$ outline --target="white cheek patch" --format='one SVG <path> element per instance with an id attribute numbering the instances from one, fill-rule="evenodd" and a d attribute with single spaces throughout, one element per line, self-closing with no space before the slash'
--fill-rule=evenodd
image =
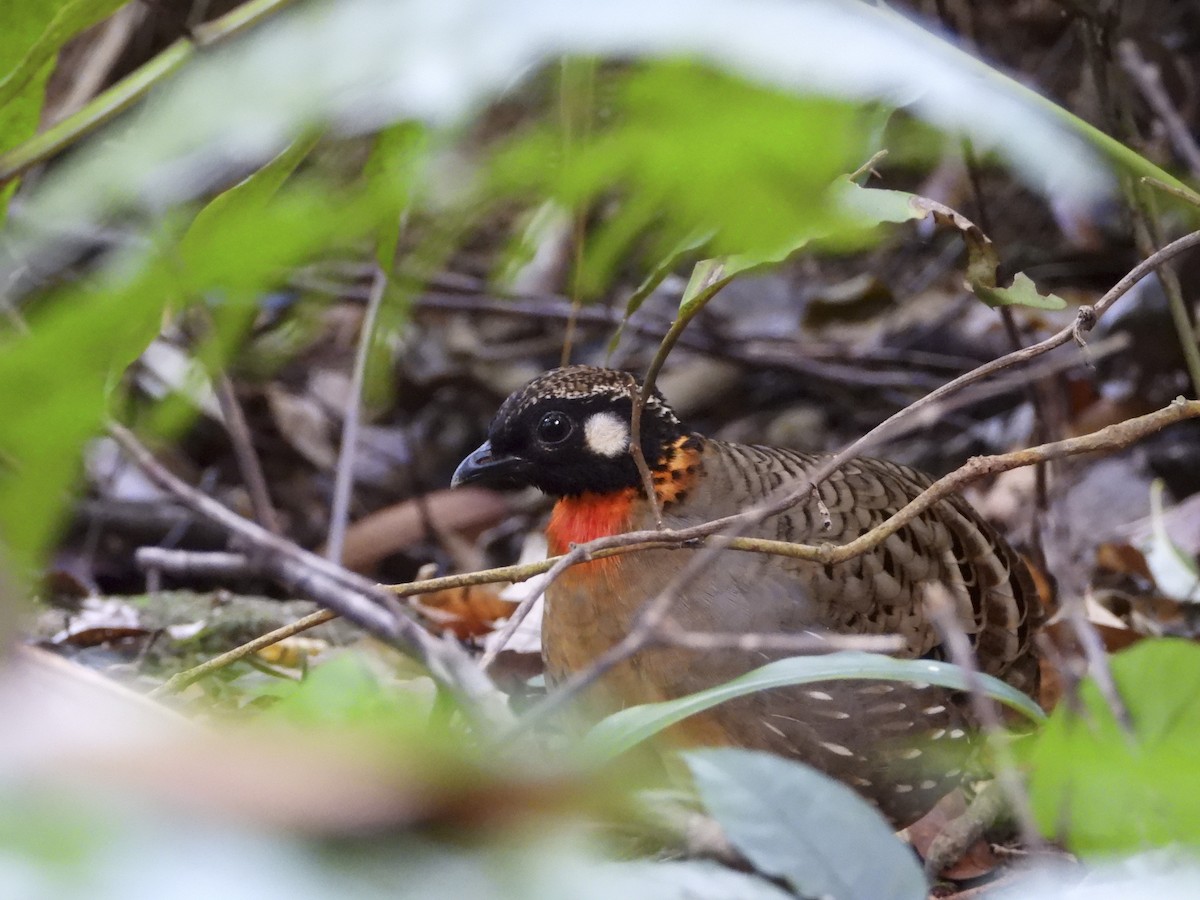
<path id="1" fill-rule="evenodd" d="M 630 445 L 630 435 L 629 426 L 616 415 L 610 412 L 601 412 L 593 415 L 586 422 L 584 431 L 586 443 L 590 450 L 602 456 L 614 458 L 625 452 Z"/>

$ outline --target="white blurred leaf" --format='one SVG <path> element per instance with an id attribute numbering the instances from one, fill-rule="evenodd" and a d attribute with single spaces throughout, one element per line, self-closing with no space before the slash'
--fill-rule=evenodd
<path id="1" fill-rule="evenodd" d="M 1151 534 L 1140 547 L 1145 557 L 1147 565 L 1159 590 L 1171 598 L 1183 602 L 1195 602 L 1200 584 L 1200 573 L 1194 560 L 1177 546 L 1167 531 L 1162 501 L 1164 483 L 1157 479 L 1151 486 Z"/>
<path id="2" fill-rule="evenodd" d="M 1022 86 L 893 13 L 864 4 L 819 0 L 662 0 L 652 4 L 631 0 L 566 5 L 555 0 L 426 0 L 402 3 L 385 0 L 345 0 L 300 6 L 226 47 L 202 55 L 149 101 L 129 127 L 92 144 L 52 174 L 30 200 L 25 221 L 47 225 L 102 216 L 108 208 L 137 202 L 155 209 L 203 191 L 232 170 L 258 165 L 309 130 L 330 125 L 344 132 L 368 131 L 405 118 L 450 125 L 507 89 L 536 67 L 564 54 L 611 56 L 684 56 L 721 67 L 770 87 L 902 107 L 936 126 L 968 135 L 979 152 L 998 152 L 1034 189 L 1085 204 L 1109 193 L 1111 182 L 1101 153 L 1120 159 L 1123 148 Z"/>

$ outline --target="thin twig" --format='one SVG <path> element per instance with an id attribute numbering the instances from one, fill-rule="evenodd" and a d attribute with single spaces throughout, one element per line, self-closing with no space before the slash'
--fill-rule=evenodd
<path id="1" fill-rule="evenodd" d="M 1168 184 L 1160 179 L 1145 176 L 1139 179 L 1139 183 L 1155 188 L 1193 206 L 1200 206 L 1200 194 L 1185 186 L 1177 186 Z"/>
<path id="2" fill-rule="evenodd" d="M 521 600 L 481 660 L 485 668 L 493 662 L 549 586 L 566 569 L 580 562 L 609 555 L 614 552 L 628 552 L 634 549 L 646 549 L 657 546 L 677 547 L 686 542 L 699 542 L 708 536 L 710 530 L 704 524 L 682 531 L 668 529 L 630 533 L 603 538 L 574 548 L 567 554 L 550 561 L 554 564 L 534 574 L 546 571 L 548 576 L 537 589 Z M 831 550 L 828 545 L 819 547 L 795 543 L 762 541 L 746 538 L 735 538 L 725 545 L 733 549 L 780 554 L 823 561 Z M 806 493 L 833 470 L 831 463 L 840 460 L 837 455 L 812 471 L 809 478 L 801 480 L 805 486 L 799 493 Z M 714 529 L 727 528 L 758 514 L 762 506 L 712 522 Z M 823 518 L 824 530 L 828 530 L 829 514 L 818 496 L 816 500 L 817 511 Z M 893 422 L 891 437 L 901 432 L 901 421 L 897 419 Z M 861 439 L 857 445 L 861 451 L 866 449 Z M 1007 390 L 1006 386 L 1000 385 L 997 390 Z M 945 412 L 943 399 L 941 413 Z"/>
<path id="3" fill-rule="evenodd" d="M 388 275 L 382 266 L 377 266 L 374 272 L 370 295 L 364 313 L 354 360 L 351 382 L 349 389 L 349 403 L 343 418 L 339 454 L 336 469 L 328 535 L 324 556 L 333 563 L 341 563 L 349 515 L 349 508 L 354 479 L 354 472 L 361 411 L 361 397 L 367 363 L 376 323 L 388 283 Z"/>
<path id="4" fill-rule="evenodd" d="M 882 524 L 845 546 L 807 545 L 749 538 L 712 538 L 728 549 L 788 556 L 823 563 L 841 562 L 870 550 L 890 534 L 970 480 L 988 474 L 1063 456 L 1123 448 L 1180 419 L 1200 416 L 1200 401 L 1178 401 L 1164 410 L 1111 426 L 1089 435 L 998 456 L 976 458 L 936 483 Z M 650 645 L 672 645 L 704 650 L 727 648 L 751 651 L 814 652 L 841 649 L 895 652 L 895 636 L 775 635 L 679 632 L 664 621 L 669 604 L 654 606 L 642 627 L 631 629 L 630 638 L 604 657 L 588 676 L 559 688 L 573 695 L 629 655 Z M 344 598 L 329 599 L 347 589 L 323 573 L 319 576 L 283 559 L 272 565 L 270 555 L 253 562 L 243 554 L 209 553 L 143 548 L 136 554 L 139 565 L 182 575 L 219 575 L 271 574 L 301 594 L 336 609 L 345 604 Z M 686 533 L 650 531 L 640 534 L 653 540 L 638 540 L 639 534 L 618 535 L 619 544 L 594 550 L 583 544 L 562 556 L 537 562 L 417 581 L 385 588 L 394 596 L 410 596 L 449 588 L 526 579 L 542 573 L 562 571 L 576 563 L 656 547 L 679 546 L 692 540 Z M 333 613 L 318 619 L 311 616 L 263 636 L 182 674 L 159 690 L 170 693 L 269 644 L 335 617 Z M 552 706 L 557 709 L 566 696 Z"/>
<path id="5" fill-rule="evenodd" d="M 1129 92 L 1115 90 L 1111 76 L 1112 63 L 1117 59 L 1113 41 L 1120 24 L 1120 8 L 1114 5 L 1107 14 L 1087 20 L 1083 33 L 1093 79 L 1109 132 L 1123 135 L 1131 144 L 1139 139 L 1139 130 Z M 1073 591 L 1063 603 L 1084 652 L 1088 665 L 1117 721 L 1122 722 L 1124 705 L 1116 689 L 1102 641 L 1095 627 L 1082 610 L 1082 597 Z M 1128 171 L 1120 174 L 1120 185 L 1129 209 L 1135 244 L 1148 263 L 1159 255 L 1154 248 L 1164 240 L 1154 211 L 1155 199 Z M 1154 267 L 1168 302 L 1195 391 L 1200 391 L 1200 359 L 1174 271 L 1164 258 Z"/>
<path id="6" fill-rule="evenodd" d="M 544 561 L 546 567 L 535 574 L 546 573 L 546 577 L 530 595 L 526 596 L 512 613 L 495 640 L 480 659 L 480 665 L 486 670 L 495 660 L 548 587 L 567 569 L 580 563 L 636 550 L 655 548 L 674 548 L 684 543 L 668 531 L 637 532 L 638 538 L 630 541 L 619 540 L 625 535 L 618 535 L 574 546 L 566 554 Z M 604 547 L 593 546 L 602 542 L 606 543 Z"/>
<path id="7" fill-rule="evenodd" d="M 1082 649 L 1088 671 L 1127 739 L 1132 741 L 1135 733 L 1131 716 L 1118 689 L 1110 667 L 1104 642 L 1083 608 L 1082 597 L 1074 602 L 1063 603 L 1063 614 Z"/>
<path id="8" fill-rule="evenodd" d="M 1160 284 L 1167 299 L 1171 318 L 1185 363 L 1185 367 L 1191 379 L 1193 396 L 1200 397 L 1200 347 L 1177 273 L 1173 265 L 1163 264 L 1157 270 Z M 1159 220 L 1157 198 L 1144 185 L 1130 183 L 1128 187 L 1134 208 L 1134 225 L 1135 239 L 1142 253 L 1149 255 L 1163 239 L 1163 230 Z"/>
<path id="9" fill-rule="evenodd" d="M 871 550 L 908 523 L 970 482 L 988 475 L 1068 457 L 1096 452 L 1124 449 L 1175 423 L 1200 416 L 1200 401 L 1188 401 L 1181 397 L 1162 409 L 1152 413 L 1126 420 L 1085 435 L 998 455 L 975 457 L 931 485 L 885 521 L 850 542 L 840 545 L 809 545 L 761 539 L 739 538 L 730 541 L 729 546 L 735 549 L 776 554 L 828 564 L 839 564 Z"/>
<path id="10" fill-rule="evenodd" d="M 559 77 L 559 111 L 563 137 L 562 152 L 567 160 L 574 155 L 577 143 L 586 143 L 590 137 L 594 98 L 595 61 L 565 58 L 560 62 Z M 566 321 L 560 358 L 560 366 L 566 367 L 570 362 L 583 300 L 582 284 L 588 208 L 581 200 L 581 205 L 572 210 L 571 239 L 572 268 L 571 281 L 570 313 Z M 580 86 L 574 76 L 579 70 L 585 74 Z"/>
<path id="11" fill-rule="evenodd" d="M 214 379 L 214 389 L 242 480 L 246 488 L 255 520 L 266 529 L 277 535 L 283 534 L 279 521 L 271 500 L 268 486 L 257 454 L 254 449 L 252 436 L 241 405 L 237 398 L 234 386 L 228 375 L 221 373 Z"/>
<path id="12" fill-rule="evenodd" d="M 276 629 L 171 677 L 164 683 L 150 692 L 150 697 L 160 697 L 178 693 L 197 681 L 250 655 L 288 638 L 337 618 L 337 614 L 326 608 L 303 617 L 289 624 Z"/>
<path id="13" fill-rule="evenodd" d="M 1116 50 L 1120 63 L 1146 101 L 1161 121 L 1169 139 L 1194 179 L 1200 179 L 1200 147 L 1193 137 L 1190 128 L 1183 120 L 1164 87 L 1158 67 L 1146 61 L 1135 43 L 1128 38 L 1118 43 Z"/>
<path id="14" fill-rule="evenodd" d="M 118 9 L 102 26 L 94 42 L 90 44 L 86 58 L 76 74 L 65 98 L 54 108 L 54 122 L 60 121 L 75 112 L 96 95 L 123 53 L 136 29 L 140 26 L 147 12 L 147 7 L 141 3 L 133 2 Z"/>
<path id="15" fill-rule="evenodd" d="M 707 525 L 682 530 L 633 532 L 602 539 L 573 548 L 568 554 L 536 562 L 423 580 L 385 587 L 393 596 L 401 597 L 487 583 L 518 582 L 546 572 L 552 577 L 581 562 L 654 548 L 679 547 L 700 539 L 727 549 L 792 557 L 820 564 L 838 564 L 869 551 L 913 519 L 972 480 L 994 473 L 1073 455 L 1122 449 L 1175 422 L 1200 416 L 1200 401 L 1177 401 L 1163 410 L 1110 426 L 1091 434 L 996 456 L 975 458 L 936 482 L 884 522 L 845 545 L 802 544 L 743 537 L 731 538 L 698 533 Z M 704 650 L 733 645 L 742 649 L 812 651 L 842 640 L 844 636 L 683 634 L 652 618 L 653 629 L 625 648 L 633 652 L 649 643 L 672 643 Z M 262 574 L 262 570 L 242 554 L 204 553 L 144 548 L 137 555 L 138 564 L 177 574 Z M 855 647 L 885 653 L 895 649 L 892 637 L 866 639 L 872 646 Z M 300 582 L 296 588 L 306 596 L 324 603 L 323 595 L 313 595 L 312 584 Z M 504 642 L 502 633 L 491 652 L 479 664 L 486 668 Z"/>
<path id="16" fill-rule="evenodd" d="M 1036 502 L 1030 513 L 1030 530 L 1032 549 L 1036 559 L 1045 559 L 1040 516 L 1049 508 L 1049 496 L 1047 467 L 1043 464 L 1034 466 Z M 979 227 L 985 236 L 993 233 L 990 215 L 984 196 L 980 164 L 971 141 L 964 137 L 963 144 L 967 175 L 974 195 Z M 1049 439 L 1052 435 L 1044 392 L 1044 382 L 1031 379 L 1026 388 L 1026 395 L 1034 414 L 1034 426 L 1032 440 L 1043 442 Z M 997 308 L 1012 351 L 1022 350 L 1023 342 L 1013 309 L 1006 305 Z"/>
<path id="17" fill-rule="evenodd" d="M 932 585 L 925 599 L 925 609 L 939 633 L 950 660 L 962 670 L 966 679 L 971 706 L 981 730 L 996 763 L 995 777 L 1016 820 L 1024 846 L 1033 848 L 1042 847 L 1044 843 L 1034 817 L 1028 795 L 1020 779 L 1015 757 L 1005 738 L 1005 728 L 994 702 L 988 695 L 979 678 L 978 664 L 969 639 L 955 613 L 949 593 L 943 584 Z"/>
<path id="18" fill-rule="evenodd" d="M 692 320 L 700 311 L 730 281 L 724 277 L 725 266 L 722 262 L 711 267 L 693 297 L 689 298 L 685 295 L 679 314 L 661 341 L 643 379 L 640 394 L 634 398 L 630 422 L 631 442 L 631 453 L 641 479 L 644 492 L 652 508 L 656 525 L 660 530 L 663 526 L 661 506 L 654 488 L 653 477 L 641 445 L 641 421 L 645 407 L 655 388 L 656 380 L 668 356 Z"/>

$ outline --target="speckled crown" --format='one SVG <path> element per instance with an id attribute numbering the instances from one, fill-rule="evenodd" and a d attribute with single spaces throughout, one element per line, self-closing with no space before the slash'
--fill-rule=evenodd
<path id="1" fill-rule="evenodd" d="M 516 419 L 526 409 L 547 399 L 578 400 L 607 396 L 614 398 L 636 398 L 642 385 L 632 374 L 618 370 L 582 365 L 575 365 L 555 369 L 535 378 L 524 388 L 510 395 L 497 413 L 497 420 Z M 657 389 L 648 399 L 646 411 L 677 425 L 678 420 Z"/>

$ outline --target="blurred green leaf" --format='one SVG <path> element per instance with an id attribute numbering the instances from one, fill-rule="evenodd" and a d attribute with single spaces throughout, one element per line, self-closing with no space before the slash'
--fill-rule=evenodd
<path id="1" fill-rule="evenodd" d="M 56 53 L 74 35 L 102 19 L 124 4 L 125 0 L 72 0 L 56 4 L 43 0 L 5 0 L 0 38 L 0 153 L 17 146 L 35 133 L 41 114 L 46 83 L 54 67 Z M 9 200 L 17 184 L 16 180 L 0 187 L 0 227 L 4 223 Z"/>
<path id="2" fill-rule="evenodd" d="M 332 247 L 342 246 L 375 228 L 393 196 L 382 184 L 351 194 L 307 182 L 282 191 L 265 204 L 231 204 L 220 215 L 220 228 L 204 228 L 180 245 L 166 229 L 160 251 L 113 266 L 108 276 L 68 287 L 42 301 L 40 312 L 30 317 L 30 333 L 0 342 L 0 395 L 9 398 L 0 425 L 0 457 L 11 464 L 0 472 L 0 535 L 12 552 L 12 562 L 23 572 L 33 567 L 50 539 L 80 465 L 83 443 L 98 431 L 106 414 L 108 390 L 158 333 L 166 306 L 175 298 L 205 296 L 220 290 L 218 302 L 245 303 L 256 299 L 259 290 L 274 283 L 290 267 Z"/>
<path id="3" fill-rule="evenodd" d="M 254 210 L 262 208 L 280 189 L 286 180 L 311 152 L 318 142 L 319 136 L 313 135 L 295 141 L 264 166 L 216 196 L 198 212 L 181 241 L 181 250 L 187 252 L 191 245 L 214 239 L 214 233 L 225 228 L 224 219 L 228 217 L 235 222 L 239 217 L 252 216 Z"/>
<path id="4" fill-rule="evenodd" d="M 609 343 L 609 353 L 616 349 L 623 331 L 630 318 L 640 309 L 644 302 L 672 272 L 689 259 L 694 257 L 714 237 L 711 231 L 693 232 L 679 240 L 652 269 L 626 300 L 626 308 L 621 322 Z"/>
<path id="5" fill-rule="evenodd" d="M 430 134 L 420 123 L 402 122 L 384 129 L 378 134 L 364 169 L 364 176 L 371 181 L 380 180 L 395 187 L 396 204 L 392 214 L 380 223 L 374 242 L 374 258 L 379 269 L 387 278 L 370 338 L 361 401 L 367 411 L 383 408 L 391 402 L 395 391 L 392 360 L 397 338 L 410 320 L 413 291 L 424 284 L 420 277 L 403 277 L 395 270 L 404 224 L 421 199 L 422 173 L 428 162 Z M 427 271 L 423 248 L 418 248 L 407 262 L 418 271 Z M 440 262 L 443 255 L 434 254 Z"/>
<path id="6" fill-rule="evenodd" d="M 706 808 L 716 818 L 729 840 L 761 873 L 786 880 L 799 895 L 845 899 L 924 900 L 927 890 L 925 879 L 912 851 L 898 840 L 880 814 L 849 788 L 810 767 L 765 752 L 725 748 L 690 751 L 683 755 Z"/>
<path id="7" fill-rule="evenodd" d="M 360 654 L 347 650 L 311 669 L 300 682 L 276 681 L 267 683 L 263 693 L 280 699 L 271 708 L 271 715 L 302 726 L 344 729 L 375 730 L 401 737 L 410 738 L 427 733 L 434 690 L 433 681 L 417 679 L 403 684 L 385 682 Z"/>
<path id="8" fill-rule="evenodd" d="M 1082 713 L 1072 712 L 1072 703 L 1062 702 L 1026 751 L 1031 770 L 1030 795 L 1039 825 L 1051 837 L 1065 842 L 1074 852 L 1095 856 L 1179 843 L 1200 847 L 1200 768 L 1196 764 L 1196 747 L 1200 739 L 1200 646 L 1180 639 L 1145 640 L 1110 660 L 1114 681 L 1132 720 L 1133 734 L 1125 733 L 1092 680 L 1083 683 L 1080 693 Z"/>
<path id="9" fill-rule="evenodd" d="M 691 318 L 711 299 L 732 280 L 736 272 L 729 272 L 727 268 L 728 257 L 700 260 L 694 267 L 680 300 L 677 321 Z"/>
<path id="10" fill-rule="evenodd" d="M 768 689 L 837 679 L 872 679 L 929 683 L 957 690 L 967 690 L 967 678 L 961 669 L 949 663 L 926 660 L 908 660 L 857 652 L 839 652 L 826 655 L 794 657 L 772 662 L 722 685 L 674 700 L 625 708 L 607 717 L 592 728 L 582 741 L 581 750 L 605 759 L 618 755 L 689 716 L 740 696 Z M 1035 721 L 1043 719 L 1045 714 L 1030 698 L 996 678 L 980 674 L 980 679 L 989 696 Z"/>
<path id="11" fill-rule="evenodd" d="M 729 252 L 782 245 L 856 226 L 827 195 L 831 181 L 869 155 L 876 112 L 828 98 L 800 97 L 691 65 L 661 63 L 641 65 L 621 79 L 612 123 L 564 159 L 553 137 L 538 133 L 513 142 L 496 160 L 496 179 L 510 191 L 546 190 L 572 209 L 592 202 L 617 185 L 635 201 L 617 206 L 614 214 L 601 224 L 586 257 L 585 283 L 593 290 L 605 283 L 616 261 L 626 256 L 631 242 L 652 224 L 660 258 L 670 258 L 701 234 L 712 233 L 712 248 Z"/>
<path id="12" fill-rule="evenodd" d="M 68 40 L 124 5 L 127 0 L 68 0 L 56 4 L 41 0 L 5 0 L 5 27 L 0 30 L 0 100 L 0 107 L 4 107 L 19 96 L 27 97 L 31 94 L 38 94 L 38 107 L 43 86 L 39 81 L 45 77 L 45 67 Z M 11 135 L 3 134 L 0 138 L 0 149 L 15 145 Z"/>

